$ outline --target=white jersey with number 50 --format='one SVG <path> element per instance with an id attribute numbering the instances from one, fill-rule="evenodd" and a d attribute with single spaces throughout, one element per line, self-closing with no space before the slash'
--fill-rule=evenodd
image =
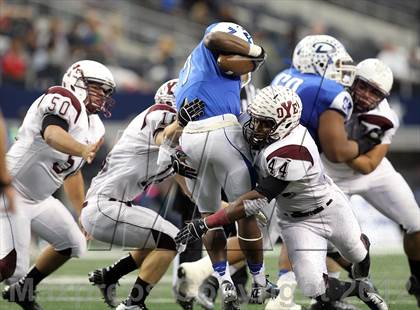
<path id="1" fill-rule="evenodd" d="M 91 144 L 96 142 L 106 133 L 103 124 L 98 115 L 88 115 L 84 105 L 68 90 L 59 86 L 50 88 L 31 105 L 18 132 L 16 140 L 7 154 L 7 162 L 8 168 L 13 178 L 13 187 L 24 197 L 35 202 L 40 202 L 52 195 L 63 183 L 66 177 L 75 173 L 83 166 L 84 160 L 80 157 L 71 156 L 55 150 L 46 143 L 41 135 L 43 119 L 48 115 L 55 115 L 66 121 L 69 125 L 68 132 L 74 139 L 83 144 Z"/>

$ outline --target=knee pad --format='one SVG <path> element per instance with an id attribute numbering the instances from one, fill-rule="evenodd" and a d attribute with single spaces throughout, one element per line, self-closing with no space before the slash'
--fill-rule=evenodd
<path id="1" fill-rule="evenodd" d="M 295 274 L 298 285 L 302 292 L 306 297 L 313 298 L 324 294 L 326 290 L 325 274 L 317 274 L 310 272 L 306 272 L 303 274 Z"/>
<path id="2" fill-rule="evenodd" d="M 13 250 L 6 255 L 3 259 L 0 259 L 0 282 L 11 277 L 15 271 L 16 267 L 17 256 L 16 251 L 14 248 Z"/>
<path id="3" fill-rule="evenodd" d="M 156 248 L 169 250 L 176 251 L 176 245 L 174 239 L 168 235 L 162 232 L 154 230 L 152 230 L 152 234 L 156 244 Z"/>
<path id="4" fill-rule="evenodd" d="M 80 231 L 80 234 L 78 234 L 72 238 L 72 240 L 71 244 L 68 249 L 63 250 L 65 254 L 62 255 L 68 254 L 70 255 L 67 256 L 74 257 L 79 257 L 83 255 L 86 251 L 87 250 L 86 239 L 82 233 Z M 69 254 L 69 250 L 70 250 L 70 254 Z M 61 252 L 59 251 L 58 251 L 56 252 Z"/>

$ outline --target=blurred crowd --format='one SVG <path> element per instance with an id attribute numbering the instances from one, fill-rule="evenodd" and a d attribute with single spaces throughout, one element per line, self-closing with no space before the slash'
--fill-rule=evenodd
<path id="1" fill-rule="evenodd" d="M 120 46 L 134 46 L 135 42 L 125 36 L 121 15 L 116 14 L 111 20 L 102 18 L 94 6 L 76 16 L 52 16 L 46 6 L 32 5 L 30 1 L 8 2 L 0 0 L 1 9 L 0 18 L 0 61 L 1 83 L 15 85 L 28 88 L 43 89 L 53 84 L 58 84 L 66 67 L 75 60 L 84 58 L 96 60 L 110 65 L 119 86 L 119 90 L 128 91 L 137 90 L 150 92 L 163 81 L 174 77 L 182 66 L 186 56 L 184 52 L 180 52 L 175 38 L 170 34 L 160 33 L 144 52 L 141 48 L 137 54 L 133 52 L 121 54 L 119 50 Z M 346 39 L 345 35 L 321 22 L 305 25 L 299 20 L 288 20 L 289 26 L 283 34 L 258 27 L 259 12 L 257 10 L 249 24 L 254 25 L 248 29 L 253 33 L 254 39 L 266 48 L 270 56 L 264 69 L 255 77 L 257 86 L 269 83 L 275 74 L 284 68 L 290 66 L 290 59 L 294 47 L 301 37 L 307 34 L 317 34 L 324 33 L 333 35 L 343 40 L 356 61 L 369 57 L 377 56 L 392 68 L 397 81 L 410 81 L 417 80 L 420 70 L 420 47 L 414 47 L 410 50 L 386 41 L 380 45 L 367 39 L 361 39 L 357 42 Z M 204 27 L 213 22 L 223 20 L 241 23 L 235 15 L 235 7 L 223 1 L 197 0 L 169 0 L 149 1 L 141 3 L 146 7 L 175 16 L 186 18 Z"/>

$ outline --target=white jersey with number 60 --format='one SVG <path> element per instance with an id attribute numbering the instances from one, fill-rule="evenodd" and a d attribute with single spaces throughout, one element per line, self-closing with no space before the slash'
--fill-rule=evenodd
<path id="1" fill-rule="evenodd" d="M 88 115 L 84 105 L 68 90 L 59 86 L 55 86 L 48 89 L 46 93 L 36 99 L 29 109 L 20 128 L 15 142 L 7 154 L 7 162 L 8 168 L 13 178 L 13 187 L 24 197 L 35 202 L 40 202 L 52 195 L 63 183 L 66 177 L 75 173 L 83 166 L 84 160 L 80 157 L 70 156 L 54 149 L 45 142 L 41 134 L 43 119 L 48 115 L 54 115 L 58 116 L 67 122 L 69 126 L 68 133 L 77 141 L 84 144 L 91 144 L 96 142 L 105 134 L 105 129 L 101 120 L 97 115 Z"/>

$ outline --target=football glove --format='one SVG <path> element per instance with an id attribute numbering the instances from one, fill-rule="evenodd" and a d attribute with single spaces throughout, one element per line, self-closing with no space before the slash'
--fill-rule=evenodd
<path id="1" fill-rule="evenodd" d="M 181 247 L 191 241 L 193 241 L 201 239 L 204 234 L 208 231 L 208 228 L 205 223 L 204 219 L 195 219 L 190 222 L 189 222 L 180 230 L 175 238 L 175 241 L 178 248 Z"/>
<path id="2" fill-rule="evenodd" d="M 201 100 L 197 98 L 190 102 L 189 102 L 187 98 L 186 97 L 179 111 L 178 112 L 178 122 L 181 127 L 185 127 L 188 123 L 189 121 L 193 121 L 197 120 L 200 116 L 204 114 L 204 102 Z"/>
<path id="3" fill-rule="evenodd" d="M 381 140 L 384 134 L 383 130 L 379 128 L 374 128 L 366 133 L 355 141 L 357 142 L 359 149 L 359 155 L 367 152 L 371 150 L 372 148 L 381 143 Z"/>
<path id="4" fill-rule="evenodd" d="M 197 171 L 186 163 L 187 155 L 181 150 L 176 150 L 176 152 L 170 156 L 171 160 L 171 165 L 174 171 L 178 174 L 187 178 L 194 179 L 198 178 L 197 177 Z"/>

